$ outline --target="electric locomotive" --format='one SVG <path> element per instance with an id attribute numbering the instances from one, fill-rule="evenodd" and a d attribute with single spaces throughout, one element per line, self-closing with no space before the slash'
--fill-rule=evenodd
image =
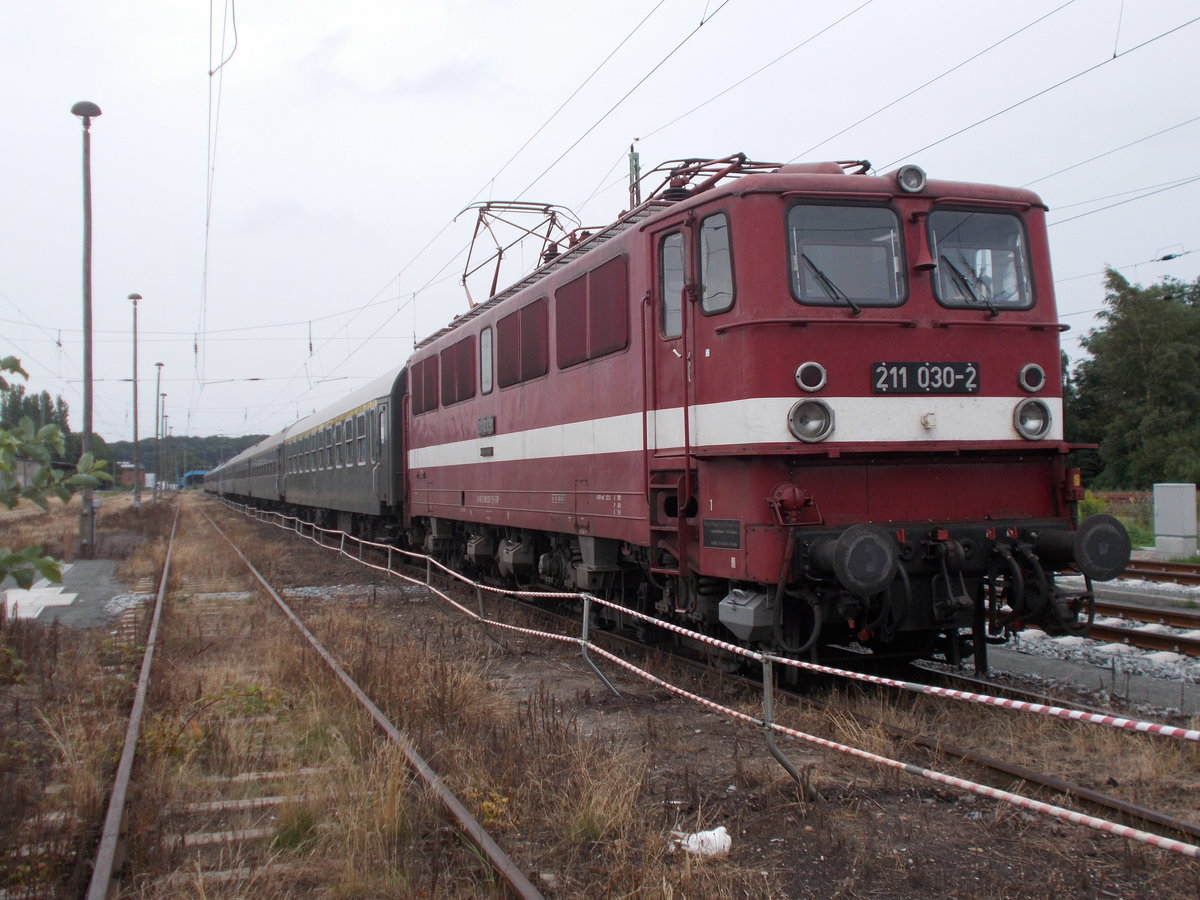
<path id="1" fill-rule="evenodd" d="M 866 163 L 766 164 L 737 157 L 677 160 L 662 167 L 663 185 L 608 227 L 576 231 L 546 249 L 540 268 L 419 343 L 405 369 L 403 429 L 388 446 L 404 484 L 377 512 L 408 544 L 505 584 L 589 591 L 747 646 L 815 656 L 849 644 L 899 658 L 972 654 L 986 668 L 986 646 L 1029 624 L 1057 633 L 1086 631 L 1092 612 L 1091 582 L 1119 575 L 1129 558 L 1129 536 L 1110 516 L 1075 522 L 1080 476 L 1067 463 L 1057 322 L 1042 200 L 1027 190 L 929 179 L 915 165 L 871 176 Z"/>

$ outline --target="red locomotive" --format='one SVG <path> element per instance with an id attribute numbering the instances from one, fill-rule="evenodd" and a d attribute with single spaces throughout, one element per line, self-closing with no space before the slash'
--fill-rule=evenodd
<path id="1" fill-rule="evenodd" d="M 379 457 L 369 513 L 341 520 L 362 529 L 393 521 L 410 543 L 472 571 L 521 586 L 587 590 L 745 644 L 797 655 L 855 641 L 881 654 L 908 657 L 969 652 L 985 667 L 987 643 L 1033 623 L 1052 632 L 1082 631 L 1090 621 L 1091 581 L 1116 577 L 1129 559 L 1125 529 L 1109 517 L 1093 517 L 1077 528 L 1078 473 L 1066 466 L 1059 333 L 1041 200 L 1032 192 L 968 183 L 928 181 L 916 166 L 872 177 L 864 164 L 763 165 L 741 157 L 668 163 L 664 183 L 649 199 L 595 233 L 577 232 L 559 254 L 417 346 L 406 367 L 375 392 L 390 402 L 392 426 L 369 431 L 358 460 Z M 270 499 L 289 504 L 287 478 L 313 475 L 304 466 L 304 434 L 292 432 L 261 452 L 284 454 Z M 336 408 L 305 423 L 310 437 L 328 421 L 364 413 Z M 333 492 L 306 492 L 303 504 L 342 510 Z M 1083 573 L 1084 589 L 1064 590 L 1054 582 L 1060 572 Z M 235 460 L 212 479 L 220 492 L 253 495 L 224 480 Z M 300 449 L 299 473 L 288 460 L 289 447 Z"/>

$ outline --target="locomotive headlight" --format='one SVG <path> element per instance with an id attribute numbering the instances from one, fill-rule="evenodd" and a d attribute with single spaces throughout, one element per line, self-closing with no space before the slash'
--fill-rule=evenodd
<path id="1" fill-rule="evenodd" d="M 1048 406 L 1042 400 L 1030 398 L 1023 400 L 1015 406 L 1013 419 L 1016 430 L 1025 438 L 1029 440 L 1041 440 L 1049 433 L 1052 419 Z"/>
<path id="2" fill-rule="evenodd" d="M 1045 373 L 1041 366 L 1035 363 L 1029 363 L 1022 367 L 1019 374 L 1019 383 L 1023 389 L 1031 393 L 1035 393 L 1041 390 L 1045 386 L 1046 380 Z"/>
<path id="3" fill-rule="evenodd" d="M 816 392 L 825 386 L 827 378 L 826 370 L 820 363 L 809 361 L 800 365 L 797 369 L 794 376 L 798 387 L 807 392 Z"/>
<path id="4" fill-rule="evenodd" d="M 924 190 L 927 181 L 926 174 L 919 166 L 909 164 L 900 167 L 896 173 L 897 182 L 900 189 L 908 193 L 917 193 Z"/>
<path id="5" fill-rule="evenodd" d="M 832 409 L 823 401 L 814 399 L 798 400 L 792 407 L 788 416 L 788 427 L 792 434 L 799 440 L 810 443 L 824 441 L 834 431 L 834 415 Z"/>

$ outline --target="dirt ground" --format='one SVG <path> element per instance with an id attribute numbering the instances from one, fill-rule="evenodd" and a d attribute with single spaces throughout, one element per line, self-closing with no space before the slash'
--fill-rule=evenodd
<path id="1" fill-rule="evenodd" d="M 582 732 L 607 734 L 616 742 L 634 737 L 652 761 L 640 800 L 646 816 L 684 833 L 724 826 L 733 838 L 729 856 L 698 862 L 681 859 L 679 865 L 732 866 L 762 872 L 764 891 L 746 896 L 907 898 L 1130 897 L 1192 897 L 1200 894 L 1200 869 L 1172 856 L 1083 828 L 1059 824 L 970 794 L 956 794 L 919 779 L 870 766 L 834 753 L 781 741 L 785 753 L 811 786 L 811 801 L 768 752 L 759 731 L 620 674 L 606 671 L 623 695 L 614 697 L 575 656 L 528 648 L 522 638 L 511 642 L 520 655 L 492 660 L 494 683 L 517 696 L 545 690 Z M 916 748 L 894 745 L 889 755 L 937 767 Z M 734 700 L 730 705 L 755 712 L 756 703 Z"/>

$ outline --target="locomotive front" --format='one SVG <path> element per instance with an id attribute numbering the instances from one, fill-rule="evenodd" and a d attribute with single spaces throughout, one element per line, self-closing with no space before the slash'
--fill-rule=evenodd
<path id="1" fill-rule="evenodd" d="M 1067 465 L 1057 321 L 1042 202 L 1030 191 L 929 180 L 913 165 L 880 177 L 848 173 L 841 163 L 759 170 L 718 186 L 676 190 L 673 209 L 646 227 L 654 273 L 648 316 L 647 389 L 654 412 L 648 427 L 649 570 L 663 587 L 659 606 L 704 623 L 718 621 L 742 640 L 798 654 L 855 641 L 881 654 L 907 658 L 939 652 L 954 660 L 969 652 L 985 668 L 986 646 L 1029 624 L 1053 633 L 1082 632 L 1091 621 L 1091 581 L 1115 578 L 1129 559 L 1129 536 L 1112 517 L 1092 517 L 1076 528 L 1075 503 L 1081 496 L 1078 473 Z M 1063 574 L 1081 575 L 1066 589 L 1055 578 Z"/>

